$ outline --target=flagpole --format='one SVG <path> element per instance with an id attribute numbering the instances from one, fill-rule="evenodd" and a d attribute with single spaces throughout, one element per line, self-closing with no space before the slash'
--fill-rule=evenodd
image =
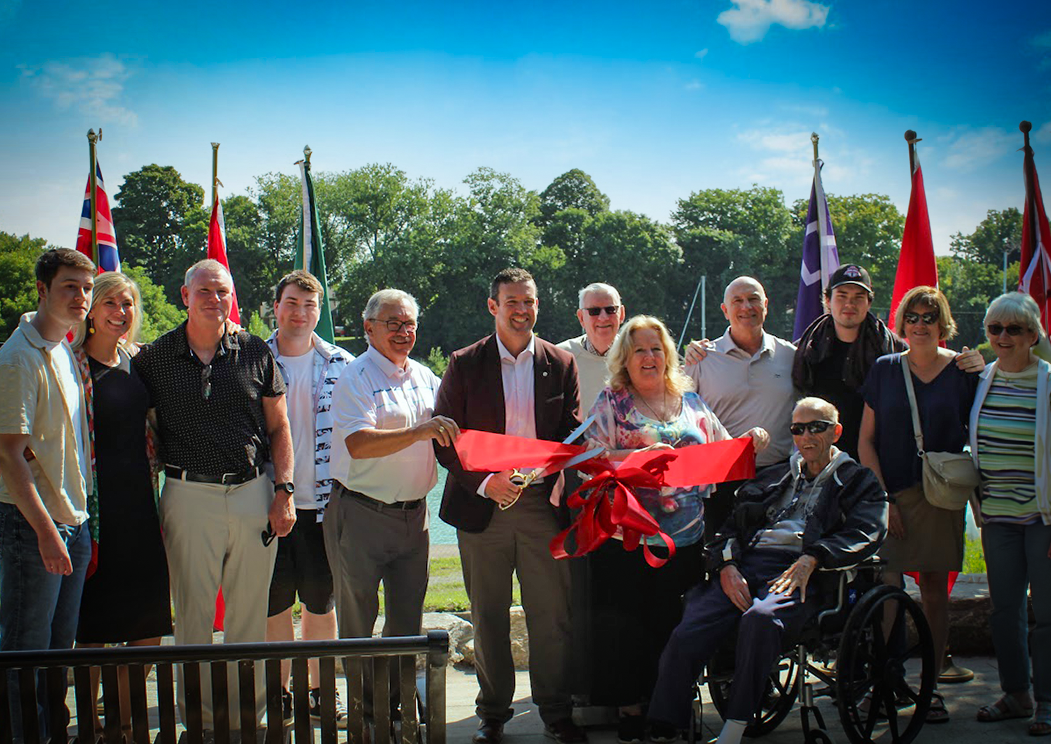
<path id="1" fill-rule="evenodd" d="M 1030 143 L 1030 132 L 1032 128 L 1031 122 L 1023 120 L 1019 125 L 1019 130 L 1023 133 L 1024 139 L 1023 151 L 1026 161 L 1032 159 L 1034 155 Z M 1034 192 L 1034 185 L 1032 181 L 1033 169 L 1029 167 L 1027 161 L 1024 171 L 1026 203 L 1030 203 L 1030 197 Z M 1034 236 L 1034 247 L 1037 243 L 1036 238 L 1040 233 L 1036 232 L 1039 228 L 1037 210 L 1032 208 L 1029 215 L 1029 223 L 1030 235 Z M 1037 257 L 1035 249 L 1030 259 L 1031 263 Z"/>
<path id="2" fill-rule="evenodd" d="M 218 152 L 220 144 L 221 143 L 213 142 L 211 144 L 213 150 L 212 167 L 212 205 L 214 205 L 217 195 L 217 174 Z"/>
<path id="3" fill-rule="evenodd" d="M 89 176 L 91 239 L 92 258 L 98 268 L 99 262 L 97 220 L 97 159 L 96 146 L 101 137 L 102 132 L 101 127 L 97 135 L 93 129 L 89 129 L 87 136 L 89 143 L 89 155 L 90 167 Z"/>
<path id="4" fill-rule="evenodd" d="M 819 149 L 818 144 L 819 140 L 819 136 L 816 132 L 811 134 L 811 140 L 813 144 L 814 159 L 815 163 L 819 158 Z"/>
<path id="5" fill-rule="evenodd" d="M 915 145 L 923 139 L 919 138 L 914 130 L 907 130 L 904 135 L 906 141 L 907 141 L 909 150 L 910 170 L 910 178 L 915 173 L 916 150 Z"/>

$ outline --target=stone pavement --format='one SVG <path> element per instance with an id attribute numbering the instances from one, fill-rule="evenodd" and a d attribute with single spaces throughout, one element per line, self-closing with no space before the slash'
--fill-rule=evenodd
<path id="1" fill-rule="evenodd" d="M 916 741 L 926 744 L 1008 744 L 1040 741 L 1027 735 L 1025 719 L 991 724 L 978 723 L 974 718 L 977 708 L 996 699 L 1000 695 L 995 658 L 979 657 L 964 658 L 955 657 L 956 665 L 972 669 L 976 675 L 974 680 L 965 684 L 945 685 L 941 687 L 952 719 L 949 723 L 925 726 Z M 468 744 L 478 725 L 474 714 L 474 698 L 478 690 L 474 672 L 450 667 L 447 679 L 447 699 L 448 741 L 452 744 Z M 551 740 L 544 737 L 542 724 L 535 706 L 530 702 L 528 671 L 519 671 L 516 675 L 517 682 L 514 718 L 505 727 L 505 744 L 551 744 Z M 803 739 L 798 707 L 776 731 L 758 741 L 770 744 L 800 744 Z M 833 741 L 839 744 L 847 744 L 848 740 L 840 725 L 837 709 L 826 697 L 818 702 Z M 705 742 L 718 735 L 721 722 L 705 691 L 703 721 L 707 736 L 698 741 Z M 590 744 L 616 744 L 615 729 L 593 727 L 588 730 Z"/>

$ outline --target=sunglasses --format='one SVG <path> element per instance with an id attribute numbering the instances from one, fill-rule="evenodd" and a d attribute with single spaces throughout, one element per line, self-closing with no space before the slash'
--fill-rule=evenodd
<path id="1" fill-rule="evenodd" d="M 212 365 L 208 364 L 202 368 L 201 385 L 201 392 L 204 400 L 209 400 L 212 390 L 211 378 L 212 374 Z"/>
<path id="2" fill-rule="evenodd" d="M 268 521 L 266 530 L 261 532 L 261 539 L 264 547 L 269 547 L 269 546 L 277 536 L 272 527 L 269 521 Z"/>
<path id="3" fill-rule="evenodd" d="M 797 436 L 802 435 L 805 431 L 814 434 L 820 434 L 835 426 L 835 423 L 827 420 L 817 420 L 804 423 L 792 423 L 789 428 L 792 435 Z"/>
<path id="4" fill-rule="evenodd" d="M 921 314 L 910 312 L 904 312 L 904 322 L 907 324 L 915 324 L 921 322 L 925 325 L 932 325 L 937 323 L 940 318 L 940 311 L 934 311 Z"/>
<path id="5" fill-rule="evenodd" d="M 610 316 L 616 315 L 619 311 L 620 307 L 615 305 L 610 305 L 610 306 L 586 308 L 587 313 L 592 317 L 596 317 L 603 313 Z"/>
<path id="6" fill-rule="evenodd" d="M 995 337 L 1000 336 L 1005 330 L 1010 337 L 1017 337 L 1028 330 L 1024 327 L 1016 324 L 1006 325 L 1006 326 L 999 323 L 991 323 L 987 325 L 987 331 L 990 336 Z"/>

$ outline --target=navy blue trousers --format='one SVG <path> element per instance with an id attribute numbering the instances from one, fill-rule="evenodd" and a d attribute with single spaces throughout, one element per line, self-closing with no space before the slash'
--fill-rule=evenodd
<path id="1" fill-rule="evenodd" d="M 796 638 L 801 628 L 821 607 L 813 576 L 807 588 L 807 602 L 799 602 L 798 591 L 793 597 L 795 601 L 776 606 L 771 603 L 757 602 L 744 614 L 725 595 L 717 578 L 707 585 L 696 585 L 686 596 L 683 619 L 673 632 L 661 656 L 657 681 L 648 710 L 649 717 L 685 729 L 689 724 L 694 684 L 705 666 L 735 628 L 739 625 L 735 667 L 726 712 L 728 719 L 750 721 L 766 690 L 766 681 L 774 665 L 782 655 L 786 640 Z M 770 580 L 778 576 L 800 557 L 798 553 L 770 550 L 753 550 L 746 553 L 738 568 L 747 582 L 753 599 L 763 600 L 767 595 Z"/>

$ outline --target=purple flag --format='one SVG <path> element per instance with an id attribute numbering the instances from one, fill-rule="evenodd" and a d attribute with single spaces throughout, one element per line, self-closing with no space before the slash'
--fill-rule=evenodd
<path id="1" fill-rule="evenodd" d="M 793 338 L 797 341 L 809 325 L 824 313 L 822 298 L 831 276 L 840 265 L 834 232 L 820 175 L 822 161 L 816 159 L 814 178 L 807 216 L 800 275 L 800 282 L 797 300 Z"/>

